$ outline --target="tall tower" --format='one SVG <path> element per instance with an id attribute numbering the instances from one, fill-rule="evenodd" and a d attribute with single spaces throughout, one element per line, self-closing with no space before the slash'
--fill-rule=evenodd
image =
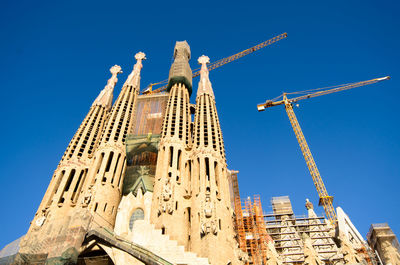
<path id="1" fill-rule="evenodd" d="M 86 184 L 86 194 L 84 199 L 84 203 L 89 209 L 93 217 L 92 226 L 101 226 L 113 229 L 118 205 L 120 201 L 122 192 L 121 192 L 126 162 L 125 140 L 128 132 L 132 125 L 133 115 L 133 111 L 137 95 L 140 90 L 140 73 L 142 66 L 142 60 L 146 59 L 144 53 L 140 52 L 135 55 L 136 63 L 131 73 L 128 77 L 112 109 L 104 129 L 99 146 L 95 154 L 88 176 L 88 180 Z"/>
<path id="2" fill-rule="evenodd" d="M 177 240 L 180 245 L 187 245 L 189 233 L 190 219 L 190 192 L 187 188 L 186 182 L 188 181 L 184 166 L 189 158 L 187 150 L 191 140 L 190 133 L 190 129 L 191 119 L 189 105 L 189 99 L 192 89 L 192 72 L 188 62 L 190 58 L 190 48 L 186 41 L 176 42 L 174 53 L 174 61 L 170 69 L 168 86 L 169 98 L 164 118 L 155 178 L 154 191 L 152 206 L 151 221 L 172 239 Z"/>
<path id="3" fill-rule="evenodd" d="M 193 151 L 192 155 L 195 171 L 193 178 L 191 187 L 192 191 L 192 210 L 193 216 L 191 226 L 191 250 L 204 257 L 208 257 L 212 264 L 238 264 L 238 259 L 234 250 L 238 247 L 234 237 L 234 230 L 233 223 L 226 163 L 224 145 L 215 102 L 215 98 L 209 78 L 209 72 L 206 64 L 210 62 L 208 56 L 202 56 L 197 60 L 201 64 L 200 77 L 196 100 L 196 110 L 194 124 Z"/>
<path id="4" fill-rule="evenodd" d="M 121 71 L 121 67 L 116 65 L 110 69 L 112 76 L 108 81 L 107 84 L 93 103 L 88 113 L 73 137 L 51 179 L 49 186 L 35 215 L 27 234 L 22 241 L 20 252 L 28 254 L 48 253 L 49 257 L 58 256 L 69 247 L 73 246 L 77 248 L 73 243 L 65 239 L 67 232 L 74 242 L 82 241 L 85 233 L 81 233 L 75 228 L 82 224 L 82 219 L 86 219 L 82 214 L 77 218 L 74 217 L 81 207 L 80 200 L 83 183 L 87 177 L 88 170 L 94 153 L 98 145 L 103 128 L 112 103 L 114 87 L 118 80 L 117 76 Z M 70 230 L 72 226 L 76 230 Z"/>

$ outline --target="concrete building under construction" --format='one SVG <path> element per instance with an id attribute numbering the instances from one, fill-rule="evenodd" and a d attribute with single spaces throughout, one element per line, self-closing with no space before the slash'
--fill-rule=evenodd
<path id="1" fill-rule="evenodd" d="M 193 73 L 189 64 L 191 56 L 190 48 L 186 41 L 176 43 L 173 54 L 174 58 L 165 88 L 159 91 L 140 92 L 140 76 L 146 56 L 141 51 L 135 55 L 136 63 L 113 104 L 113 93 L 121 68 L 115 65 L 110 69 L 111 77 L 90 108 L 88 113 L 72 139 L 50 179 L 50 183 L 27 232 L 22 238 L 5 247 L 0 254 L 0 264 L 210 264 L 215 265 L 264 264 L 400 264 L 398 241 L 387 225 L 382 226 L 372 225 L 367 244 L 341 208 L 336 209 L 337 220 L 333 223 L 324 216 L 319 216 L 314 212 L 312 203 L 307 200 L 305 206 L 308 212 L 306 216 L 295 215 L 290 200 L 287 196 L 271 198 L 273 212 L 264 213 L 259 196 L 242 200 L 239 195 L 238 172 L 227 168 L 225 149 L 217 108 L 209 71 L 279 40 L 287 36 L 281 35 L 275 38 L 211 65 L 208 57 L 203 55 L 197 60 L 201 67 L 198 72 Z M 201 76 L 196 89 L 195 104 L 190 102 L 193 90 L 192 76 Z"/>

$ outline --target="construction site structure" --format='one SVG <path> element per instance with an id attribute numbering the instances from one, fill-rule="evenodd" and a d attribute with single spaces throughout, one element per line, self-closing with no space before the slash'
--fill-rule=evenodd
<path id="1" fill-rule="evenodd" d="M 333 205 L 333 196 L 329 195 L 323 181 L 318 169 L 305 138 L 293 109 L 293 104 L 301 100 L 320 96 L 338 92 L 380 82 L 391 78 L 387 76 L 385 77 L 347 84 L 340 85 L 333 87 L 310 90 L 288 93 L 284 93 L 276 98 L 269 100 L 262 104 L 258 104 L 257 107 L 258 111 L 264 111 L 265 109 L 273 106 L 284 105 L 292 127 L 297 139 L 306 163 L 311 175 L 319 197 L 319 205 L 323 206 L 327 217 L 333 226 L 337 226 L 337 217 Z M 304 94 L 304 95 L 292 98 L 287 97 L 288 94 Z M 280 97 L 283 99 L 279 100 Z"/>
<path id="2" fill-rule="evenodd" d="M 288 196 L 274 197 L 271 199 L 272 213 L 264 213 L 261 207 L 260 196 L 254 196 L 254 201 L 249 197 L 241 203 L 241 209 L 238 204 L 235 209 L 236 225 L 240 248 L 248 254 L 247 264 L 267 265 L 288 264 L 357 264 L 378 265 L 376 257 L 372 251 L 364 244 L 355 248 L 347 241 L 345 237 L 338 237 L 330 223 L 324 216 L 318 216 L 313 209 L 313 204 L 307 199 L 305 204 L 308 214 L 303 216 L 295 216 L 292 207 L 291 202 Z"/>
<path id="3" fill-rule="evenodd" d="M 385 265 L 389 265 L 400 264 L 400 247 L 399 242 L 396 236 L 391 229 L 387 223 L 380 223 L 376 224 L 372 224 L 368 233 L 367 236 L 368 243 L 375 252 L 379 259 L 380 264 Z"/>

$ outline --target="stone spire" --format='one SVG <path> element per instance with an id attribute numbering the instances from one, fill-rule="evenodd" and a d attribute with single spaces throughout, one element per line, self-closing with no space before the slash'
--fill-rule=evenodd
<path id="1" fill-rule="evenodd" d="M 225 153 L 223 139 L 216 107 L 214 94 L 211 83 L 209 79 L 209 72 L 206 64 L 209 62 L 209 57 L 204 55 L 198 58 L 198 61 L 201 65 L 199 86 L 197 91 L 196 102 L 196 110 L 194 126 L 195 125 L 193 141 L 194 146 L 212 147 L 216 151 L 218 151 L 225 161 Z M 201 118 L 204 114 L 206 117 Z"/>
<path id="2" fill-rule="evenodd" d="M 200 79 L 197 92 L 197 97 L 198 97 L 203 94 L 208 94 L 213 97 L 214 97 L 214 95 L 211 83 L 209 79 L 209 71 L 207 67 L 207 65 L 210 61 L 209 57 L 202 55 L 202 56 L 198 58 L 198 63 L 201 64 L 200 77 Z"/>
<path id="3" fill-rule="evenodd" d="M 110 110 L 112 104 L 113 96 L 113 92 L 115 85 L 118 81 L 117 76 L 118 74 L 122 73 L 121 68 L 120 66 L 116 65 L 114 65 L 114 66 L 110 68 L 110 73 L 111 71 L 112 76 L 107 82 L 107 84 L 103 90 L 100 93 L 96 99 L 93 103 L 93 106 L 99 105 L 104 107 L 108 110 Z"/>
<path id="4" fill-rule="evenodd" d="M 138 88 L 137 89 L 139 92 L 140 82 L 140 72 L 143 66 L 142 63 L 142 61 L 147 59 L 144 53 L 142 52 L 138 52 L 135 56 L 135 58 L 137 61 L 133 68 L 132 72 L 131 72 L 126 81 L 124 85 L 125 88 L 128 85 Z"/>
<path id="5" fill-rule="evenodd" d="M 190 237 L 190 214 L 191 207 L 189 182 L 191 178 L 192 164 L 188 150 L 190 143 L 190 126 L 191 122 L 190 105 L 191 80 L 192 74 L 188 61 L 190 57 L 190 48 L 186 41 L 176 43 L 174 54 L 175 59 L 170 69 L 168 90 L 169 96 L 164 118 L 159 149 L 152 204 L 151 221 L 159 229 L 163 228 L 165 233 L 169 235 L 171 239 L 177 240 L 179 244 L 188 247 L 188 241 Z"/>
<path id="6" fill-rule="evenodd" d="M 27 234 L 21 242 L 21 253 L 28 253 L 32 254 L 41 253 L 46 253 L 50 257 L 59 257 L 69 248 L 73 247 L 78 250 L 85 234 L 84 229 L 86 229 L 90 218 L 89 214 L 81 203 L 82 200 L 87 191 L 84 186 L 92 159 L 99 143 L 102 131 L 109 113 L 112 97 L 113 89 L 117 81 L 117 74 L 121 73 L 121 67 L 116 65 L 110 69 L 112 76 L 108 81 L 106 86 L 100 93 L 90 108 L 88 113 L 73 137 L 51 179 L 50 183 Z M 47 242 L 56 242 L 53 246 Z M 71 230 L 70 227 L 76 227 Z"/>
<path id="7" fill-rule="evenodd" d="M 113 228 L 118 205 L 120 201 L 122 192 L 121 192 L 126 162 L 125 140 L 128 132 L 132 126 L 133 118 L 133 111 L 140 88 L 140 72 L 142 68 L 142 61 L 146 58 L 144 52 L 140 52 L 135 55 L 136 62 L 121 91 L 113 106 L 102 134 L 101 142 L 93 160 L 88 175 L 88 180 L 85 184 L 86 189 L 85 202 L 83 202 L 94 216 L 94 222 L 98 225 L 106 227 Z"/>
<path id="8" fill-rule="evenodd" d="M 192 198 L 192 207 L 191 211 L 194 217 L 191 226 L 191 245 L 190 249 L 203 257 L 208 257 L 211 264 L 239 264 L 239 257 L 235 256 L 236 241 L 234 239 L 235 234 L 233 229 L 232 212 L 230 201 L 229 185 L 227 176 L 228 172 L 225 157 L 224 145 L 214 96 L 208 74 L 207 64 L 210 59 L 206 56 L 202 56 L 197 60 L 201 64 L 200 79 L 196 100 L 196 111 L 194 119 L 194 129 L 192 157 L 194 166 L 194 176 L 192 176 L 191 190 Z"/>

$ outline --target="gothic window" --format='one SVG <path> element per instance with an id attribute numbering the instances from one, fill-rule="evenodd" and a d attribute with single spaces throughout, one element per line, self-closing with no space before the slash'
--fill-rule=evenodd
<path id="1" fill-rule="evenodd" d="M 129 221 L 129 227 L 132 232 L 134 222 L 137 220 L 143 220 L 144 218 L 144 213 L 143 209 L 139 208 L 137 208 L 132 214 Z"/>

